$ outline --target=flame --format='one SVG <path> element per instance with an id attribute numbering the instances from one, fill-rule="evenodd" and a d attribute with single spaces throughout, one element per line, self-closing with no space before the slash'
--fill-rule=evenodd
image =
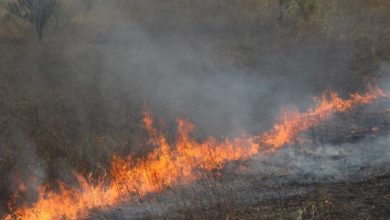
<path id="1" fill-rule="evenodd" d="M 185 119 L 178 119 L 178 136 L 175 144 L 169 144 L 166 137 L 154 127 L 153 119 L 150 113 L 145 113 L 143 122 L 150 135 L 150 144 L 156 147 L 146 158 L 137 160 L 130 157 L 113 156 L 111 167 L 110 181 L 106 181 L 103 176 L 97 184 L 79 175 L 77 177 L 80 187 L 68 188 L 61 183 L 58 191 L 49 191 L 42 187 L 39 191 L 38 200 L 30 206 L 23 206 L 18 208 L 11 214 L 5 217 L 6 220 L 17 219 L 76 219 L 88 217 L 88 210 L 96 208 L 108 208 L 124 202 L 130 202 L 141 198 L 150 193 L 159 192 L 178 183 L 187 183 L 202 178 L 202 173 L 223 167 L 227 162 L 247 159 L 257 154 L 272 151 L 288 144 L 295 140 L 300 133 L 313 126 L 317 125 L 322 121 L 331 117 L 333 113 L 347 111 L 357 105 L 367 104 L 385 95 L 379 88 L 373 88 L 363 95 L 356 93 L 350 95 L 349 99 L 343 99 L 337 94 L 331 91 L 315 99 L 315 105 L 304 112 L 293 111 L 283 114 L 282 119 L 269 131 L 257 136 L 243 135 L 237 138 L 220 140 L 210 137 L 203 141 L 198 141 L 189 137 L 195 126 Z"/>
<path id="2" fill-rule="evenodd" d="M 345 112 L 357 105 L 369 104 L 374 100 L 380 97 L 386 97 L 387 95 L 378 87 L 370 86 L 367 93 L 363 94 L 355 93 L 349 95 L 350 99 L 342 99 L 337 93 L 333 92 L 325 93 L 319 98 L 313 98 L 316 104 L 308 109 L 304 112 L 298 112 L 294 111 L 283 113 L 281 122 L 275 124 L 272 130 L 264 134 L 262 139 L 263 143 L 271 146 L 276 149 L 286 144 L 290 144 L 300 132 L 304 131 L 311 127 L 317 126 L 323 121 L 331 117 L 333 113 L 338 112 L 340 113 Z"/>

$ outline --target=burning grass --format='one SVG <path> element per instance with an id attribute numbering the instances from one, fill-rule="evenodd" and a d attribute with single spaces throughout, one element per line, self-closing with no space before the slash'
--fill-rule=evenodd
<path id="1" fill-rule="evenodd" d="M 43 187 L 39 189 L 39 196 L 35 203 L 14 208 L 5 219 L 77 219 L 87 217 L 90 209 L 99 208 L 103 209 L 118 205 L 124 202 L 129 202 L 141 199 L 149 194 L 163 191 L 177 184 L 186 184 L 203 178 L 208 171 L 219 170 L 226 164 L 233 161 L 250 159 L 254 155 L 270 153 L 294 141 L 300 133 L 330 118 L 335 113 L 348 111 L 356 106 L 368 104 L 387 95 L 377 87 L 372 87 L 364 94 L 352 93 L 348 99 L 343 99 L 334 92 L 327 93 L 320 97 L 315 99 L 315 104 L 304 112 L 290 112 L 283 114 L 282 119 L 269 131 L 256 136 L 243 135 L 237 138 L 221 140 L 210 137 L 203 141 L 197 141 L 190 136 L 195 126 L 183 119 L 178 119 L 178 134 L 177 141 L 173 144 L 168 143 L 166 136 L 154 127 L 152 118 L 149 113 L 145 113 L 144 124 L 150 135 L 149 143 L 156 147 L 145 159 L 135 159 L 131 156 L 127 157 L 114 156 L 112 162 L 109 175 L 100 177 L 97 181 L 77 175 L 78 182 L 81 187 L 68 187 L 61 183 L 59 191 L 48 191 Z"/>

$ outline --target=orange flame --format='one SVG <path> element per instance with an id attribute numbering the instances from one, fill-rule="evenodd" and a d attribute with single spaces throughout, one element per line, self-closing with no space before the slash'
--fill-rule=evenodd
<path id="1" fill-rule="evenodd" d="M 79 175 L 77 177 L 80 187 L 70 188 L 61 185 L 60 190 L 56 192 L 40 189 L 37 201 L 31 206 L 18 207 L 14 212 L 5 217 L 6 220 L 17 219 L 76 219 L 88 217 L 88 210 L 95 208 L 108 208 L 123 202 L 130 202 L 153 192 L 159 192 L 178 183 L 187 183 L 202 177 L 202 171 L 208 171 L 221 168 L 224 164 L 231 161 L 247 159 L 261 152 L 277 149 L 292 142 L 301 132 L 331 117 L 332 113 L 347 111 L 357 105 L 367 104 L 385 94 L 376 87 L 365 94 L 351 94 L 349 99 L 341 99 L 334 91 L 315 99 L 316 104 L 305 112 L 294 112 L 284 114 L 281 121 L 274 125 L 273 129 L 261 135 L 250 137 L 246 135 L 236 138 L 219 141 L 211 137 L 203 141 L 198 141 L 190 137 L 190 133 L 194 130 L 194 125 L 183 119 L 178 119 L 178 136 L 175 145 L 171 146 L 164 135 L 153 126 L 153 120 L 150 114 L 145 112 L 143 122 L 151 137 L 150 141 L 156 148 L 144 160 L 135 160 L 130 157 L 126 158 L 114 156 L 111 165 L 111 179 L 108 184 L 104 179 L 97 184 L 91 184 L 89 180 Z"/>
<path id="2" fill-rule="evenodd" d="M 294 139 L 297 134 L 311 127 L 317 126 L 323 121 L 331 117 L 334 112 L 345 112 L 357 105 L 369 104 L 374 100 L 378 98 L 387 96 L 380 88 L 371 86 L 366 94 L 362 95 L 357 93 L 350 94 L 350 99 L 343 100 L 337 93 L 333 92 L 325 93 L 319 98 L 314 98 L 316 104 L 305 112 L 300 113 L 294 111 L 283 114 L 281 122 L 275 124 L 272 130 L 264 134 L 262 141 L 266 144 L 271 146 L 275 149 L 281 147 L 286 144 L 290 144 Z"/>

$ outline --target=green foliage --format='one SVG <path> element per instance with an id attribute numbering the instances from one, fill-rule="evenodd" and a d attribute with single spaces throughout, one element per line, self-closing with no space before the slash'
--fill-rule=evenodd
<path id="1" fill-rule="evenodd" d="M 12 2 L 7 4 L 7 10 L 11 13 L 24 20 L 34 25 L 36 29 L 38 35 L 38 39 L 41 40 L 43 36 L 43 32 L 45 27 L 47 23 L 53 15 L 61 0 L 17 0 L 16 2 Z"/>

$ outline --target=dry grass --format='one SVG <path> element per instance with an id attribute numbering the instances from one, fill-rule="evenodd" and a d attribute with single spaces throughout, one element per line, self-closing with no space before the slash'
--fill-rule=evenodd
<path id="1" fill-rule="evenodd" d="M 305 45 L 306 41 L 356 45 L 356 53 L 347 69 L 352 82 L 338 87 L 347 91 L 358 90 L 367 75 L 376 71 L 382 62 L 390 61 L 390 30 L 388 24 L 390 5 L 388 0 L 367 1 L 363 0 L 318 1 L 318 9 L 309 20 L 303 21 L 293 10 L 289 11 L 284 25 L 277 22 L 277 0 L 264 1 L 246 0 L 239 3 L 231 1 L 185 1 L 167 0 L 158 4 L 153 1 L 118 1 L 119 7 L 105 1 L 98 1 L 96 6 L 86 9 L 79 0 L 64 1 L 63 11 L 50 26 L 43 42 L 38 44 L 33 27 L 7 13 L 4 8 L 7 1 L 0 1 L 0 134 L 0 177 L 0 210 L 0 214 L 6 210 L 6 202 L 11 198 L 17 176 L 22 176 L 22 181 L 27 181 L 30 173 L 55 186 L 58 179 L 67 180 L 73 171 L 100 173 L 105 168 L 114 152 L 143 155 L 149 150 L 144 143 L 146 135 L 139 123 L 144 109 L 144 96 L 133 93 L 125 87 L 139 85 L 121 80 L 120 73 L 129 69 L 114 69 L 104 62 L 110 59 L 115 61 L 123 45 L 130 45 L 126 38 L 111 38 L 118 35 L 113 27 L 128 19 L 135 22 L 153 37 L 170 37 L 173 33 L 183 38 L 197 36 L 201 45 L 207 45 L 218 54 L 215 58 L 218 65 L 228 64 L 239 68 L 252 70 L 257 74 L 262 74 L 264 63 L 259 64 L 259 60 L 269 61 L 266 46 L 276 36 L 284 41 L 271 46 L 283 48 L 293 56 L 295 48 L 288 48 L 297 44 Z M 367 201 L 356 201 L 357 205 L 349 208 L 341 205 L 349 194 L 338 201 L 337 189 L 352 193 L 358 192 L 358 183 L 352 183 L 350 192 L 346 182 L 329 186 L 317 186 L 322 190 L 298 199 L 285 199 L 248 207 L 234 207 L 230 210 L 220 211 L 205 217 L 199 214 L 184 214 L 189 218 L 254 218 L 258 216 L 266 218 L 303 218 L 337 216 L 349 218 L 343 211 L 354 213 L 359 207 L 368 206 L 361 213 L 374 218 L 380 215 L 379 208 L 372 208 Z M 362 136 L 375 125 L 374 120 L 367 118 L 366 127 L 357 129 L 355 133 L 351 133 L 348 126 L 356 124 L 356 120 L 344 126 L 327 124 L 319 128 L 312 138 L 317 142 L 326 141 L 335 143 Z M 365 189 L 376 186 L 371 193 L 375 196 L 381 185 L 369 182 L 360 184 Z M 104 82 L 113 77 L 118 83 L 103 91 Z M 278 73 L 272 72 L 269 77 L 286 74 L 283 69 Z M 382 201 L 367 197 L 379 206 Z M 320 140 L 324 136 L 332 137 L 333 140 Z M 114 53 L 106 54 L 115 46 Z M 360 194 L 362 199 L 370 195 Z M 231 202 L 226 200 L 227 208 Z M 129 61 L 121 58 L 124 63 Z"/>

